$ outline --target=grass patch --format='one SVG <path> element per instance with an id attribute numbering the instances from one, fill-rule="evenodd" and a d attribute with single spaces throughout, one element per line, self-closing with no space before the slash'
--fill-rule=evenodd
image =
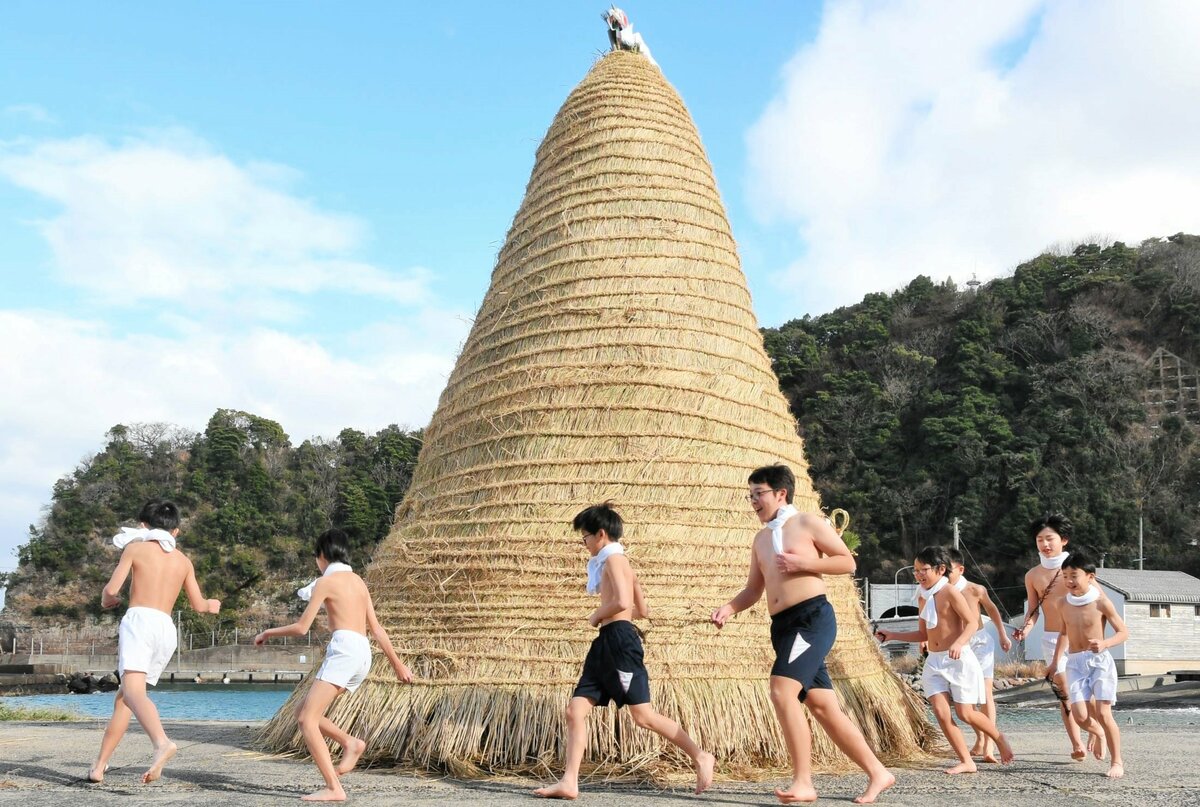
<path id="1" fill-rule="evenodd" d="M 14 707 L 0 700 L 0 722 L 9 721 L 40 721 L 45 722 L 60 721 L 72 721 L 80 719 L 80 715 L 72 712 L 48 708 L 36 708 Z"/>

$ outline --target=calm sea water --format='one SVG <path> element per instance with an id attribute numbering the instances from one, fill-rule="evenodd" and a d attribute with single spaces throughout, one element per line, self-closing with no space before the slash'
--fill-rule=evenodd
<path id="1" fill-rule="evenodd" d="M 282 706 L 294 687 L 263 684 L 209 684 L 205 685 L 164 683 L 148 689 L 162 719 L 172 720 L 262 721 L 268 719 Z M 65 694 L 16 696 L 0 699 L 10 707 L 51 708 L 89 717 L 108 718 L 112 712 L 114 693 L 95 693 L 86 695 Z"/>
<path id="2" fill-rule="evenodd" d="M 162 718 L 168 720 L 268 721 L 283 704 L 292 690 L 291 686 L 233 684 L 227 685 L 164 684 L 149 690 Z M 87 717 L 106 718 L 111 715 L 113 698 L 112 693 L 96 693 L 89 695 L 37 695 L 6 697 L 0 700 L 12 707 L 51 708 L 74 713 Z M 1154 709 L 1120 710 L 1113 712 L 1119 725 L 1179 728 L 1200 726 L 1200 708 Z M 1002 726 L 1023 727 L 1057 726 L 1061 724 L 1056 708 L 1003 708 L 999 709 L 998 720 Z"/>

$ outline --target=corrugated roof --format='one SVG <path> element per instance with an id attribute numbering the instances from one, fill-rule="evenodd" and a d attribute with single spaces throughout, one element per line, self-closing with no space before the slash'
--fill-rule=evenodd
<path id="1" fill-rule="evenodd" d="M 1189 604 L 1200 604 L 1200 579 L 1180 571 L 1122 569 L 1105 568 L 1097 570 L 1097 579 L 1104 584 L 1118 591 L 1129 601 Z"/>

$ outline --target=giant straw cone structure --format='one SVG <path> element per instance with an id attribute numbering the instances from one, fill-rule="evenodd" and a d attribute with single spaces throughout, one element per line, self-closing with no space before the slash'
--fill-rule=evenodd
<path id="1" fill-rule="evenodd" d="M 764 602 L 736 617 L 719 633 L 707 616 L 744 586 L 756 521 L 744 500 L 747 473 L 758 465 L 784 461 L 798 473 L 797 507 L 818 509 L 796 427 L 768 360 L 710 165 L 685 105 L 657 68 L 635 53 L 614 52 L 599 60 L 562 106 L 541 145 L 525 196 L 494 268 L 491 285 L 428 429 L 410 490 L 366 574 L 380 619 L 420 680 L 412 687 L 399 684 L 380 653 L 367 684 L 334 704 L 331 719 L 368 742 L 367 757 L 459 773 L 544 770 L 560 765 L 564 742 L 563 712 L 595 631 L 585 620 L 596 601 L 584 593 L 586 552 L 569 526 L 574 513 L 589 504 L 612 499 L 627 521 L 626 546 L 653 608 L 645 643 L 653 700 L 731 771 L 786 765 L 787 756 L 768 696 L 767 679 L 772 660 Z M 828 664 L 844 706 L 882 757 L 896 759 L 918 753 L 930 736 L 920 703 L 885 664 L 867 628 L 850 577 L 827 579 L 840 630 Z M 665 772 L 688 761 L 651 732 L 633 728 L 626 710 L 594 709 L 586 760 L 608 770 Z M 265 730 L 266 744 L 276 750 L 303 749 L 289 702 Z M 841 766 L 845 760 L 818 728 L 813 751 L 818 766 Z"/>

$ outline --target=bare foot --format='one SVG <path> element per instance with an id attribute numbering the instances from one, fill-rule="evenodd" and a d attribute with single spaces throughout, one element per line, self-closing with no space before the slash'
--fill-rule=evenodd
<path id="1" fill-rule="evenodd" d="M 997 747 L 1000 752 L 1000 762 L 1005 765 L 1010 764 L 1014 759 L 1014 754 L 1011 746 L 1005 734 L 1001 733 L 997 742 Z"/>
<path id="2" fill-rule="evenodd" d="M 815 802 L 818 797 L 814 787 L 810 784 L 793 783 L 787 790 L 775 789 L 775 795 L 780 802 L 785 804 L 807 802 Z"/>
<path id="3" fill-rule="evenodd" d="M 853 803 L 860 804 L 867 804 L 874 803 L 875 799 L 883 792 L 895 784 L 895 777 L 888 770 L 884 769 L 882 771 L 870 777 L 866 790 L 852 801 Z"/>
<path id="4" fill-rule="evenodd" d="M 97 769 L 95 765 L 90 768 L 87 776 L 87 780 L 92 783 L 98 784 L 103 782 L 104 776 L 110 768 L 106 763 L 103 769 L 97 773 Z"/>
<path id="5" fill-rule="evenodd" d="M 150 783 L 160 778 L 165 765 L 176 753 L 178 749 L 175 743 L 169 741 L 166 745 L 155 750 L 150 768 L 142 775 L 142 783 Z"/>
<path id="6" fill-rule="evenodd" d="M 1096 760 L 1103 760 L 1105 755 L 1106 743 L 1106 738 L 1102 732 L 1097 734 L 1091 734 L 1089 738 L 1088 745 L 1093 755 Z"/>
<path id="7" fill-rule="evenodd" d="M 1071 758 L 1073 761 L 1080 762 L 1084 760 L 1086 756 L 1086 751 L 1082 749 L 1074 749 L 1071 753 Z"/>
<path id="8" fill-rule="evenodd" d="M 534 794 L 540 797 L 573 800 L 578 797 L 578 786 L 565 785 L 562 781 L 560 781 L 551 786 L 535 789 Z"/>
<path id="9" fill-rule="evenodd" d="M 1111 765 L 1109 770 L 1106 775 L 1109 778 L 1121 778 L 1124 774 L 1123 764 L 1119 762 L 1113 762 Z"/>
<path id="10" fill-rule="evenodd" d="M 347 774 L 355 768 L 357 762 L 366 749 L 366 744 L 363 740 L 353 737 L 351 743 L 347 746 L 343 747 L 343 752 L 341 760 L 335 770 L 338 776 L 342 776 Z"/>
<path id="11" fill-rule="evenodd" d="M 997 758 L 990 752 L 984 754 L 979 758 L 979 762 L 983 763 L 994 764 L 998 764 Z"/>
<path id="12" fill-rule="evenodd" d="M 715 764 L 715 758 L 712 754 L 702 751 L 695 763 L 696 773 L 697 773 L 695 794 L 700 794 L 706 790 L 711 786 L 713 779 L 713 772 Z"/>
<path id="13" fill-rule="evenodd" d="M 345 801 L 347 797 L 345 792 L 340 787 L 336 790 L 326 788 L 302 797 L 301 800 L 308 801 Z"/>
<path id="14" fill-rule="evenodd" d="M 977 771 L 976 764 L 972 761 L 967 762 L 962 762 L 950 768 L 945 769 L 945 773 L 949 775 L 955 775 L 965 773 L 976 773 Z"/>

